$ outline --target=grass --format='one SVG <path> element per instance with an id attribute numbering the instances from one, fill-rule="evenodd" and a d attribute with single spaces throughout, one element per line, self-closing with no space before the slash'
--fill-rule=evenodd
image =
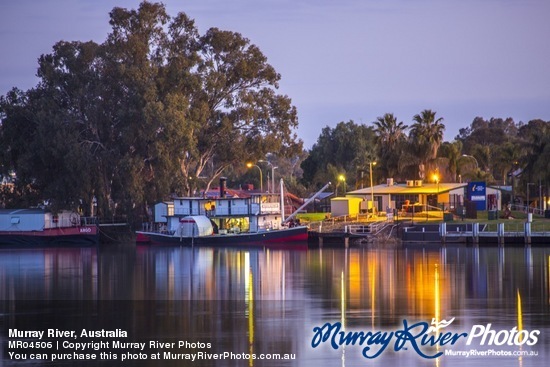
<path id="1" fill-rule="evenodd" d="M 326 218 L 327 214 L 330 215 L 330 213 L 300 213 L 295 216 L 301 221 L 306 222 L 315 222 L 322 221 Z"/>

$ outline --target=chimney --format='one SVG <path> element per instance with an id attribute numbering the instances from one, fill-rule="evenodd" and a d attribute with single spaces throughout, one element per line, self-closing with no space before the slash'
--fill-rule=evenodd
<path id="1" fill-rule="evenodd" d="M 221 198 L 225 198 L 226 196 L 226 182 L 227 178 L 225 177 L 220 177 L 219 183 L 220 197 Z"/>

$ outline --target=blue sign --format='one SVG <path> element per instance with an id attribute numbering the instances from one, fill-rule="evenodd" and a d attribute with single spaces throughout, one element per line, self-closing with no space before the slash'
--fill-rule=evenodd
<path id="1" fill-rule="evenodd" d="M 467 196 L 469 200 L 476 203 L 476 210 L 486 210 L 486 182 L 469 182 L 468 185 L 468 191 Z"/>

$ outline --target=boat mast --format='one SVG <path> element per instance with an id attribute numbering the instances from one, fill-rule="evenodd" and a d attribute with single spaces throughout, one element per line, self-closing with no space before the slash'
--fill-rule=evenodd
<path id="1" fill-rule="evenodd" d="M 283 178 L 281 178 L 280 181 L 280 197 L 281 215 L 281 224 L 283 224 L 285 223 L 285 219 L 284 202 L 284 185 Z"/>

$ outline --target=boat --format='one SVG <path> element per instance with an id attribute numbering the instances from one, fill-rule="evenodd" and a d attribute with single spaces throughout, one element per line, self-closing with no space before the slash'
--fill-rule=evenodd
<path id="1" fill-rule="evenodd" d="M 251 192 L 244 197 L 228 196 L 224 177 L 220 181 L 219 194 L 215 197 L 176 197 L 172 201 L 155 204 L 155 223 L 145 223 L 141 231 L 136 231 L 136 242 L 140 244 L 167 244 L 216 246 L 239 245 L 258 245 L 304 243 L 308 241 L 308 227 L 301 225 L 295 216 L 309 201 L 289 216 L 285 218 L 284 194 Z M 281 179 L 281 193 L 283 193 L 283 183 Z"/>
<path id="2" fill-rule="evenodd" d="M 99 233 L 96 218 L 82 217 L 77 213 L 70 211 L 62 211 L 55 214 L 49 211 L 39 208 L 31 208 L 27 209 L 0 209 L 0 246 L 63 246 L 78 245 L 82 246 L 91 245 L 95 245 L 99 243 Z"/>

